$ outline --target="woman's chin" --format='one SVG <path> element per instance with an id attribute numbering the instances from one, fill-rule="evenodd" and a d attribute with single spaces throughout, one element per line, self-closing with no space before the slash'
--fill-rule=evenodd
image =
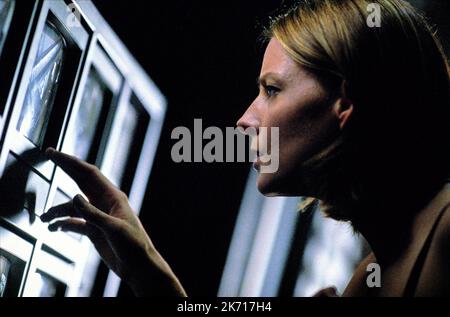
<path id="1" fill-rule="evenodd" d="M 271 173 L 263 174 L 265 173 L 260 173 L 257 179 L 257 187 L 259 192 L 265 196 L 270 197 L 285 195 L 289 196 L 289 194 L 284 191 L 279 185 L 280 183 L 278 180 L 277 173 Z"/>
<path id="2" fill-rule="evenodd" d="M 297 177 L 292 180 L 292 177 L 288 177 L 293 173 L 284 173 L 280 170 L 275 173 L 259 173 L 257 180 L 257 187 L 259 192 L 265 196 L 269 197 L 280 196 L 302 196 L 315 197 L 314 192 L 311 192 L 311 189 L 306 186 L 302 186 L 301 177 Z"/>

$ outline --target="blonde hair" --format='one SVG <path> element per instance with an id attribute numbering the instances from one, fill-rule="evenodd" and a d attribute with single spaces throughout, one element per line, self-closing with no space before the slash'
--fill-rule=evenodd
<path id="1" fill-rule="evenodd" d="M 267 39 L 274 38 L 278 40 L 291 58 L 317 76 L 329 90 L 352 100 L 354 109 L 350 122 L 346 125 L 341 138 L 308 161 L 306 165 L 318 172 L 311 174 L 319 184 L 320 197 L 328 214 L 336 219 L 356 221 L 362 215 L 356 210 L 369 201 L 381 208 L 393 203 L 403 194 L 417 195 L 410 200 L 411 206 L 403 206 L 405 210 L 417 209 L 419 204 L 423 204 L 446 180 L 449 174 L 450 152 L 449 65 L 439 41 L 422 15 L 406 2 L 397 0 L 305 0 L 286 12 L 274 18 L 265 33 Z M 381 27 L 370 27 L 367 22 L 369 13 L 368 6 L 373 3 L 380 6 Z M 354 206 L 343 212 L 338 206 Z"/>

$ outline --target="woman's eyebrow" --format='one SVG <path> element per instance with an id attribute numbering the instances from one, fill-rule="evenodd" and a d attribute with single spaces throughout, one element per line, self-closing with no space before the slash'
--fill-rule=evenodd
<path id="1" fill-rule="evenodd" d="M 268 80 L 269 79 L 271 79 L 277 82 L 281 81 L 280 80 L 279 76 L 275 73 L 271 72 L 267 73 L 265 73 L 265 74 L 259 77 L 257 77 L 256 81 L 258 88 L 261 84 L 265 84 Z"/>

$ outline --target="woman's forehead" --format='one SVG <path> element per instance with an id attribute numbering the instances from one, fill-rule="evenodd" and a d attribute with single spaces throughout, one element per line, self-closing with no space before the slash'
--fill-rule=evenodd
<path id="1" fill-rule="evenodd" d="M 277 39 L 272 38 L 269 43 L 266 49 L 262 66 L 262 70 L 269 72 L 274 72 L 281 69 L 286 68 L 290 68 L 295 63 L 288 55 L 285 50 Z"/>
<path id="2" fill-rule="evenodd" d="M 278 40 L 272 37 L 266 49 L 261 69 L 260 78 L 263 79 L 267 77 L 276 77 L 280 79 L 297 78 L 305 73 L 303 68 L 289 56 L 289 55 Z"/>

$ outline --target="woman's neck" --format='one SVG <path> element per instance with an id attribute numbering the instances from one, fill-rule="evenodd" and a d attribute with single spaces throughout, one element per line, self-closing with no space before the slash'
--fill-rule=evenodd
<path id="1" fill-rule="evenodd" d="M 348 211 L 348 219 L 352 225 L 355 231 L 359 232 L 367 241 L 379 263 L 391 263 L 401 257 L 410 243 L 413 235 L 413 226 L 417 216 L 436 194 L 437 190 L 431 190 L 427 193 L 423 190 L 419 192 L 410 188 L 410 191 L 399 190 L 395 195 L 376 196 L 369 200 L 346 206 L 342 205 L 342 209 Z"/>

